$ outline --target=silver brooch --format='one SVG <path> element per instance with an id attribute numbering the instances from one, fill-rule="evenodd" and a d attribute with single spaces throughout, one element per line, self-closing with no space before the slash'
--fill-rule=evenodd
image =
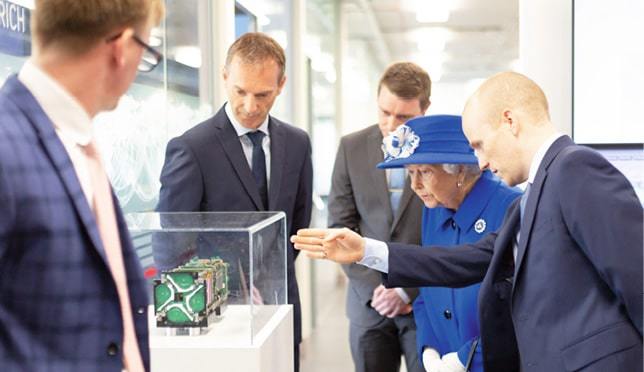
<path id="1" fill-rule="evenodd" d="M 382 149 L 384 154 L 384 160 L 385 162 L 397 159 L 406 158 L 413 154 L 416 148 L 418 147 L 420 139 L 408 125 L 401 125 L 393 132 L 388 136 L 383 139 Z"/>
<path id="2" fill-rule="evenodd" d="M 478 219 L 475 223 L 474 227 L 475 231 L 476 232 L 480 234 L 481 233 L 486 230 L 486 221 L 482 219 Z"/>

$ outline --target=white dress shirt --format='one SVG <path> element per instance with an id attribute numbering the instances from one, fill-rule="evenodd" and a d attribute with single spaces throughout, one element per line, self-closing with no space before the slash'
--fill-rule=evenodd
<path id="1" fill-rule="evenodd" d="M 224 109 L 226 114 L 237 134 L 250 169 L 252 170 L 252 156 L 253 144 L 246 134 L 254 130 L 242 126 L 236 119 L 228 102 L 227 102 Z M 262 141 L 262 147 L 265 153 L 267 185 L 270 185 L 270 174 L 271 170 L 270 163 L 271 158 L 270 147 L 270 134 L 268 128 L 269 117 L 268 115 L 257 130 L 263 132 L 265 136 Z"/>
<path id="2" fill-rule="evenodd" d="M 53 124 L 56 132 L 69 156 L 80 183 L 82 189 L 88 201 L 90 208 L 93 208 L 93 193 L 88 165 L 85 156 L 82 152 L 81 146 L 86 146 L 93 139 L 92 119 L 81 105 L 67 90 L 30 60 L 27 60 L 18 74 L 18 79 L 26 86 Z"/>

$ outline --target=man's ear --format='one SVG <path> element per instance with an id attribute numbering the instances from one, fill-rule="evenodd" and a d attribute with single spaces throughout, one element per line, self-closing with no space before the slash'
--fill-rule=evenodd
<path id="1" fill-rule="evenodd" d="M 112 62 L 116 67 L 121 68 L 126 64 L 126 44 L 134 33 L 134 30 L 130 27 L 128 27 L 119 32 L 117 37 L 109 41 L 108 41 L 110 49 L 111 57 Z"/>
<path id="2" fill-rule="evenodd" d="M 223 80 L 226 81 L 228 77 L 228 71 L 226 66 L 224 66 L 223 68 L 222 66 L 221 74 L 223 75 L 221 75 Z"/>
<path id="3" fill-rule="evenodd" d="M 517 136 L 519 131 L 519 125 L 517 117 L 513 111 L 509 109 L 504 109 L 502 112 L 501 122 L 501 126 L 507 128 L 514 135 L 512 136 Z"/>
<path id="4" fill-rule="evenodd" d="M 287 79 L 286 75 L 283 75 L 279 83 L 278 84 L 278 90 L 277 94 L 280 94 L 282 90 L 285 85 Z"/>
<path id="5" fill-rule="evenodd" d="M 426 106 L 424 107 L 421 106 L 421 109 L 422 115 L 426 115 L 427 110 L 428 110 L 431 105 L 431 100 L 428 100 Z"/>

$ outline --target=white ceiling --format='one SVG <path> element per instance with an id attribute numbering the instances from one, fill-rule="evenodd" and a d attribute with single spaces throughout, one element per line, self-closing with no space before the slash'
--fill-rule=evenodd
<path id="1" fill-rule="evenodd" d="M 375 56 L 383 67 L 388 63 L 401 60 L 412 60 L 427 68 L 434 81 L 440 76 L 441 82 L 459 82 L 486 77 L 500 71 L 512 69 L 518 58 L 518 0 L 445 0 L 451 8 L 450 16 L 445 23 L 419 23 L 416 18 L 416 12 L 409 8 L 410 0 L 343 0 L 343 7 L 347 20 L 349 39 L 363 40 L 369 43 Z M 447 35 L 444 50 L 421 53 L 418 48 L 418 38 L 431 41 L 436 39 L 437 30 Z M 435 0 L 416 0 L 416 7 L 430 6 Z"/>

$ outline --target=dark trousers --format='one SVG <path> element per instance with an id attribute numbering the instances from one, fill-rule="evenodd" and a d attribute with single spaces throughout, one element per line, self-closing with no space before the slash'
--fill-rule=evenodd
<path id="1" fill-rule="evenodd" d="M 299 344 L 296 344 L 294 348 L 294 372 L 299 372 L 300 359 L 300 355 Z"/>
<path id="2" fill-rule="evenodd" d="M 356 372 L 399 372 L 401 363 L 401 355 L 404 355 L 407 368 L 409 372 L 425 372 L 419 362 L 416 349 L 416 330 L 412 314 L 404 316 L 400 316 L 392 319 L 386 318 L 374 326 L 367 328 L 350 324 L 350 338 L 351 350 Z"/>

